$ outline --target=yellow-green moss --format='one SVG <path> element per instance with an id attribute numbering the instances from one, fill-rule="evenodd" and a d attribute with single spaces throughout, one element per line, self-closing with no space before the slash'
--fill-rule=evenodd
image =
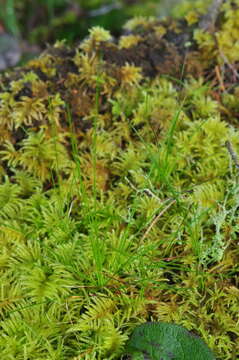
<path id="1" fill-rule="evenodd" d="M 237 83 L 231 76 L 223 78 L 224 93 L 218 84 L 222 61 L 213 34 L 198 33 L 199 48 L 189 46 L 187 67 L 168 70 L 174 64 L 181 66 L 186 42 L 193 41 L 193 30 L 180 23 L 139 18 L 126 25 L 134 32 L 129 39 L 119 40 L 119 45 L 111 42 L 109 32 L 99 28 L 91 30 L 89 38 L 77 50 L 59 44 L 25 66 L 2 76 L 0 100 L 1 177 L 0 194 L 0 265 L 1 285 L 0 328 L 3 335 L 0 341 L 0 355 L 5 359 L 116 359 L 120 357 L 129 334 L 136 325 L 147 320 L 159 320 L 176 322 L 198 332 L 221 360 L 237 359 L 238 352 L 238 240 L 238 175 L 234 157 L 227 150 L 224 142 L 229 141 L 235 153 L 239 153 L 239 132 L 228 123 L 236 123 Z M 231 7 L 226 8 L 218 33 L 230 31 L 229 22 L 233 25 Z M 202 75 L 211 77 L 211 82 L 203 76 L 197 80 L 191 76 L 196 66 Z M 225 53 L 231 51 L 229 41 Z M 156 38 L 158 43 L 149 51 Z M 178 74 L 180 78 L 172 78 L 172 74 Z"/>

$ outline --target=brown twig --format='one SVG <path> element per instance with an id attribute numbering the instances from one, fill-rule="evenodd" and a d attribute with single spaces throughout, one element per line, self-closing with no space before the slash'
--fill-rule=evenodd
<path id="1" fill-rule="evenodd" d="M 158 221 L 159 219 L 168 209 L 170 207 L 176 202 L 176 199 L 173 199 L 159 214 L 155 217 L 146 231 L 143 236 L 141 240 L 142 242 L 145 239 L 153 227 Z"/>
<path id="2" fill-rule="evenodd" d="M 205 31 L 209 31 L 213 29 L 215 25 L 218 15 L 220 11 L 221 5 L 223 4 L 224 0 L 214 0 L 208 10 L 206 15 L 204 15 L 199 23 L 199 28 Z"/>
<path id="3" fill-rule="evenodd" d="M 239 164 L 237 156 L 232 147 L 232 146 L 231 142 L 227 140 L 225 143 L 225 145 L 227 148 L 230 155 L 232 159 L 235 164 L 235 165 L 239 170 Z"/>
<path id="4" fill-rule="evenodd" d="M 223 92 L 225 92 L 226 89 L 225 88 L 223 78 L 221 75 L 220 69 L 218 65 L 215 67 L 215 73 L 219 83 L 220 87 Z"/>

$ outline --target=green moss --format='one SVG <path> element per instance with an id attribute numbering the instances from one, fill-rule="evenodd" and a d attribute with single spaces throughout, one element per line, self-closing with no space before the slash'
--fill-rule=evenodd
<path id="1" fill-rule="evenodd" d="M 223 79 L 218 49 L 215 44 L 216 57 L 211 58 L 207 41 L 198 48 L 195 43 L 188 51 L 189 62 L 183 66 L 185 43 L 193 40 L 193 29 L 180 22 L 161 22 L 155 19 L 131 21 L 132 35 L 141 41 L 129 41 L 126 46 L 112 42 L 109 33 L 102 29 L 92 29 L 89 37 L 75 50 L 60 43 L 23 67 L 3 75 L 1 79 L 0 128 L 1 147 L 0 224 L 0 272 L 1 276 L 0 325 L 2 336 L 0 340 L 0 353 L 3 359 L 119 359 L 130 334 L 136 325 L 147 320 L 175 322 L 199 333 L 220 360 L 235 359 L 239 351 L 237 322 L 238 310 L 238 249 L 237 245 L 238 223 L 238 175 L 234 157 L 227 150 L 224 142 L 229 141 L 235 153 L 239 152 L 238 128 L 229 124 L 236 121 L 236 84 L 230 75 Z M 227 31 L 225 25 L 231 15 L 230 8 L 226 10 L 218 31 Z M 202 75 L 197 81 L 192 76 L 196 67 Z"/>

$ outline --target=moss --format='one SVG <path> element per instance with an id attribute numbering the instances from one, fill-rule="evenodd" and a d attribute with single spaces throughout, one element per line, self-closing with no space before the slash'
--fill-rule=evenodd
<path id="1" fill-rule="evenodd" d="M 114 42 L 107 31 L 98 28 L 91 31 L 88 39 L 73 49 L 60 42 L 25 66 L 1 76 L 0 133 L 1 138 L 0 237 L 2 248 L 0 256 L 1 288 L 1 329 L 0 352 L 3 358 L 28 359 L 62 358 L 109 359 L 120 358 L 129 334 L 138 323 L 147 320 L 173 321 L 198 332 L 221 359 L 236 359 L 238 352 L 238 331 L 237 327 L 238 305 L 238 249 L 237 245 L 238 225 L 238 193 L 236 153 L 239 149 L 238 130 L 235 124 L 237 117 L 237 84 L 235 59 L 229 56 L 230 44 L 222 50 L 226 57 L 221 57 L 217 42 L 209 31 L 205 33 L 194 24 L 188 26 L 186 20 L 175 21 L 139 18 L 126 25 L 131 33 Z M 231 7 L 224 7 L 216 25 L 217 33 L 229 31 L 232 16 Z M 228 151 L 224 142 L 230 143 L 234 153 Z"/>

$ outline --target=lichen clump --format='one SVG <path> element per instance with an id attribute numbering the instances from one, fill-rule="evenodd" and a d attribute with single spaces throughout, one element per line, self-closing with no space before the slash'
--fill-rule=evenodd
<path id="1" fill-rule="evenodd" d="M 119 359 L 132 329 L 138 324 L 147 320 L 173 322 L 198 332 L 221 360 L 236 359 L 239 352 L 238 343 L 238 210 L 239 204 L 238 171 L 234 159 L 239 152 L 239 135 L 237 127 L 238 99 L 237 56 L 233 49 L 237 26 L 234 16 L 239 8 L 239 1 L 228 1 L 222 8 L 214 35 L 197 27 L 199 22 L 175 21 L 140 18 L 126 24 L 127 32 L 115 43 L 108 31 L 98 27 L 91 30 L 88 38 L 76 48 L 69 48 L 61 42 L 24 66 L 1 76 L 0 91 L 0 240 L 1 244 L 0 263 L 1 278 L 0 321 L 0 353 L 3 359 Z M 230 142 L 235 156 L 228 152 L 224 142 Z"/>

